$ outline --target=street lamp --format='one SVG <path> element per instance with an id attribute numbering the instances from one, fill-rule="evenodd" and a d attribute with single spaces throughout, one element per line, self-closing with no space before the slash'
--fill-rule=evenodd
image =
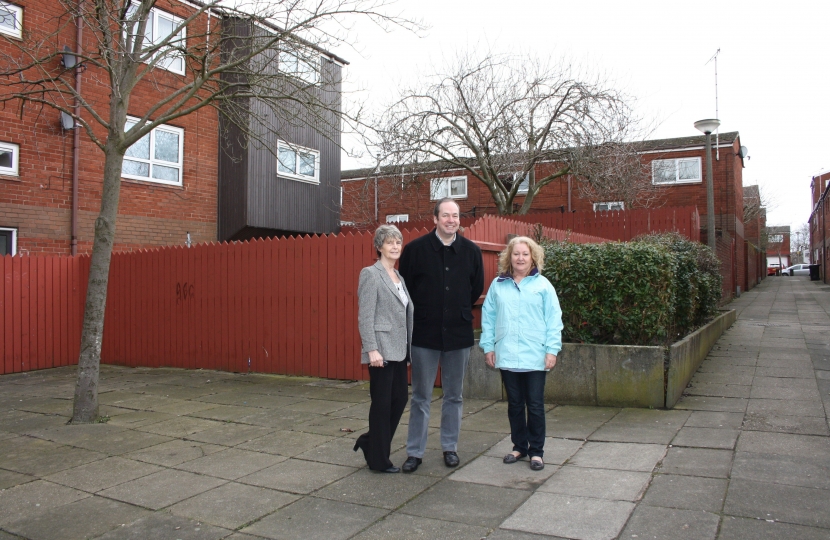
<path id="1" fill-rule="evenodd" d="M 714 203 L 713 176 L 711 154 L 711 133 L 719 126 L 720 122 L 718 119 L 704 119 L 694 123 L 694 127 L 705 134 L 706 162 L 707 184 L 707 233 L 708 245 L 712 251 L 716 253 L 716 241 L 715 226 Z"/>

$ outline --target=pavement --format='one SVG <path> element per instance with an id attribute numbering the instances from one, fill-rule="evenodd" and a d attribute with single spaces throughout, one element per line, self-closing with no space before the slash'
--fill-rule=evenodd
<path id="1" fill-rule="evenodd" d="M 105 424 L 68 426 L 76 369 L 62 368 L 0 377 L 0 540 L 15 538 L 48 539 L 376 539 L 397 538 L 526 540 L 541 539 L 830 539 L 830 287 L 804 278 L 771 277 L 729 305 L 739 311 L 738 320 L 709 353 L 679 404 L 671 410 L 549 406 L 544 471 L 531 472 L 527 461 L 505 466 L 500 458 L 511 449 L 505 403 L 466 399 L 459 450 L 462 465 L 452 470 L 443 465 L 437 431 L 439 414 L 433 414 L 427 454 L 415 474 L 386 474 L 370 472 L 351 445 L 368 424 L 368 383 L 191 370 L 102 367 L 100 402 Z M 393 442 L 393 463 L 404 462 L 407 411 Z"/>

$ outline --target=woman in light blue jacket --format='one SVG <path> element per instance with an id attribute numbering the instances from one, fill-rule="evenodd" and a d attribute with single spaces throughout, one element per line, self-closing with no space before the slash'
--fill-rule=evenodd
<path id="1" fill-rule="evenodd" d="M 503 458 L 504 463 L 513 463 L 529 455 L 531 470 L 544 469 L 543 452 L 545 433 L 544 387 L 547 372 L 555 366 L 556 356 L 561 349 L 562 313 L 556 292 L 548 280 L 540 274 L 544 264 L 544 250 L 529 237 L 514 237 L 499 257 L 499 276 L 492 282 L 483 305 L 481 345 L 488 366 L 499 368 L 508 399 L 508 413 L 514 450 Z"/>

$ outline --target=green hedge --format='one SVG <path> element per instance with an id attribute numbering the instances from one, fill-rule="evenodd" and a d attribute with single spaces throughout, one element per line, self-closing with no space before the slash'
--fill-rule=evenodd
<path id="1" fill-rule="evenodd" d="M 604 344 L 657 345 L 673 342 L 710 318 L 717 310 L 717 302 L 720 296 L 720 277 L 717 271 L 717 261 L 705 246 L 684 239 L 678 235 L 647 236 L 628 243 L 581 244 L 545 242 L 545 275 L 555 287 L 563 309 L 564 341 Z"/>

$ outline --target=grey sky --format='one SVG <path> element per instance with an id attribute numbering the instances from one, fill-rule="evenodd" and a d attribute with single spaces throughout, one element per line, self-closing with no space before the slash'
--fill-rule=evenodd
<path id="1" fill-rule="evenodd" d="M 354 93 L 375 109 L 393 97 L 399 84 L 413 83 L 462 49 L 489 49 L 497 53 L 529 53 L 544 57 L 566 57 L 614 80 L 617 86 L 638 99 L 637 111 L 657 126 L 650 139 L 696 135 L 694 121 L 715 116 L 714 64 L 706 63 L 718 48 L 718 94 L 721 131 L 739 131 L 752 159 L 745 161 L 744 184 L 758 184 L 773 204 L 767 220 L 770 225 L 795 225 L 806 222 L 811 210 L 810 177 L 830 167 L 830 109 L 827 105 L 830 83 L 830 41 L 826 32 L 830 2 L 794 0 L 777 6 L 767 2 L 703 2 L 695 4 L 648 0 L 571 2 L 518 0 L 510 1 L 402 0 L 396 6 L 407 17 L 421 20 L 430 27 L 421 37 L 400 30 L 387 33 L 363 24 L 357 27 L 359 42 L 356 50 L 336 50 L 351 62 L 347 67 L 346 100 Z M 343 156 L 344 169 L 372 163 Z"/>

